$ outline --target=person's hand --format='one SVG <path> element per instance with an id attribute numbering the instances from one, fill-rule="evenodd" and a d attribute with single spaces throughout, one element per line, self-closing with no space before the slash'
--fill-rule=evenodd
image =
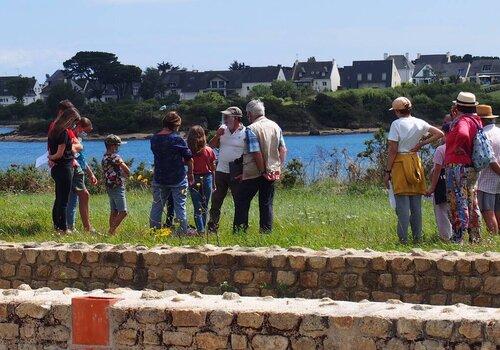
<path id="1" fill-rule="evenodd" d="M 191 174 L 188 174 L 187 177 L 189 186 L 193 186 L 195 181 L 194 180 L 194 176 L 191 172 Z"/>
<path id="2" fill-rule="evenodd" d="M 235 179 L 236 181 L 241 182 L 242 180 L 242 176 L 244 175 L 241 174 L 235 177 Z"/>
<path id="3" fill-rule="evenodd" d="M 48 165 L 50 169 L 51 168 L 55 165 L 55 162 L 49 159 L 48 161 Z"/>
<path id="4" fill-rule="evenodd" d="M 391 178 L 389 173 L 386 173 L 384 177 L 384 182 L 387 189 L 389 189 L 390 185 L 390 180 Z"/>
<path id="5" fill-rule="evenodd" d="M 417 152 L 422 148 L 422 144 L 419 142 L 420 143 L 416 143 L 418 144 L 414 146 L 410 151 L 411 152 Z"/>
<path id="6" fill-rule="evenodd" d="M 216 133 L 216 135 L 220 137 L 225 133 L 225 130 L 226 128 L 222 126 L 220 127 L 219 127 Z"/>
<path id="7" fill-rule="evenodd" d="M 434 192 L 434 189 L 431 187 L 429 187 L 426 191 L 425 195 L 426 197 L 430 197 Z"/>
<path id="8" fill-rule="evenodd" d="M 98 182 L 98 181 L 94 174 L 92 174 L 89 178 L 89 180 L 92 186 L 96 186 Z"/>
<path id="9" fill-rule="evenodd" d="M 454 152 L 454 154 L 459 155 L 464 155 L 466 154 L 465 150 L 461 147 L 457 147 Z"/>

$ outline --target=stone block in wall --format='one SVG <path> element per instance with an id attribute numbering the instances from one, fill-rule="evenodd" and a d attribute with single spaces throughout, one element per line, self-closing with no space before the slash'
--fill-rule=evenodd
<path id="1" fill-rule="evenodd" d="M 247 340 L 246 335 L 236 334 L 231 334 L 231 349 L 236 350 L 246 350 L 247 348 Z"/>
<path id="2" fill-rule="evenodd" d="M 307 263 L 309 268 L 315 270 L 321 270 L 325 268 L 327 263 L 327 258 L 325 257 L 318 256 L 314 256 L 309 258 L 308 257 Z"/>
<path id="3" fill-rule="evenodd" d="M 392 299 L 398 300 L 402 298 L 401 297 L 399 294 L 391 292 L 379 291 L 373 291 L 372 293 L 372 297 L 373 301 L 379 302 L 383 302 Z"/>
<path id="4" fill-rule="evenodd" d="M 329 325 L 332 327 L 343 330 L 347 330 L 352 328 L 354 323 L 354 318 L 351 316 L 332 316 L 334 317 L 329 317 Z"/>
<path id="5" fill-rule="evenodd" d="M 407 274 L 398 274 L 395 279 L 396 283 L 397 286 L 404 289 L 412 289 L 415 285 L 415 278 L 413 275 Z"/>
<path id="6" fill-rule="evenodd" d="M 371 269 L 375 271 L 385 271 L 387 268 L 387 261 L 384 256 L 379 256 L 371 259 Z"/>
<path id="7" fill-rule="evenodd" d="M 483 274 L 489 271 L 490 269 L 490 261 L 487 259 L 479 258 L 475 260 L 473 264 L 474 265 L 474 269 L 480 274 Z"/>
<path id="8" fill-rule="evenodd" d="M 445 258 L 442 258 L 436 261 L 436 263 L 437 269 L 447 274 L 453 274 L 455 267 L 456 261 L 454 260 L 449 259 Z"/>
<path id="9" fill-rule="evenodd" d="M 333 288 L 338 286 L 342 277 L 339 274 L 331 272 L 325 272 L 320 275 L 319 281 L 319 285 L 325 288 Z"/>
<path id="10" fill-rule="evenodd" d="M 276 279 L 276 283 L 284 285 L 289 286 L 293 285 L 296 281 L 297 277 L 296 278 L 296 273 L 292 271 L 281 271 L 281 270 L 277 272 Z"/>
<path id="11" fill-rule="evenodd" d="M 19 335 L 19 325 L 18 325 L 14 323 L 0 323 L 0 339 L 15 339 L 20 336 Z"/>
<path id="12" fill-rule="evenodd" d="M 369 259 L 365 257 L 347 256 L 345 259 L 346 262 L 349 266 L 359 268 L 366 268 L 368 265 Z"/>
<path id="13" fill-rule="evenodd" d="M 210 258 L 207 254 L 198 252 L 194 252 L 192 253 L 188 253 L 187 256 L 187 264 L 192 265 L 205 265 L 209 264 L 210 260 Z"/>
<path id="14" fill-rule="evenodd" d="M 299 285 L 305 288 L 316 288 L 318 285 L 318 274 L 317 272 L 309 271 L 303 271 L 305 272 L 300 272 L 299 277 Z M 357 279 L 357 274 L 356 277 Z"/>
<path id="15" fill-rule="evenodd" d="M 39 251 L 35 249 L 25 249 L 24 251 L 24 255 L 27 263 L 29 264 L 33 264 L 36 263 L 36 260 L 39 254 Z"/>
<path id="16" fill-rule="evenodd" d="M 257 329 L 261 327 L 263 323 L 264 319 L 264 316 L 258 313 L 254 312 L 243 312 L 238 314 L 237 319 L 237 324 L 242 327 L 252 328 Z"/>
<path id="17" fill-rule="evenodd" d="M 157 308 L 148 307 L 144 307 L 137 310 L 135 314 L 135 317 L 138 322 L 144 324 L 149 324 L 153 323 L 154 324 L 162 322 L 166 320 L 166 315 L 164 310 Z"/>
<path id="18" fill-rule="evenodd" d="M 385 273 L 387 274 L 383 274 L 379 275 L 378 282 L 381 288 L 387 289 L 392 288 L 393 283 L 393 275 L 391 274 Z"/>
<path id="19" fill-rule="evenodd" d="M 275 328 L 282 331 L 286 331 L 295 329 L 300 320 L 299 316 L 295 314 L 291 313 L 281 313 L 277 314 L 269 314 L 268 321 L 271 327 Z"/>
<path id="20" fill-rule="evenodd" d="M 234 274 L 233 279 L 235 283 L 242 284 L 248 284 L 252 282 L 254 275 L 252 271 L 246 270 L 238 270 L 234 272 Z"/>
<path id="21" fill-rule="evenodd" d="M 320 337 L 324 335 L 328 327 L 328 319 L 325 317 L 317 315 L 305 315 L 300 322 L 299 331 L 300 335 L 315 337 Z"/>
<path id="22" fill-rule="evenodd" d="M 496 295 L 500 295 L 500 276 L 489 276 L 484 280 L 484 284 L 483 291 L 488 294 Z"/>
<path id="23" fill-rule="evenodd" d="M 424 321 L 419 319 L 400 318 L 396 324 L 396 328 L 398 337 L 408 340 L 412 341 L 421 338 L 423 330 Z"/>
<path id="24" fill-rule="evenodd" d="M 335 271 L 344 269 L 345 267 L 345 258 L 341 256 L 334 256 L 336 257 L 332 257 L 328 258 L 327 269 L 331 271 Z"/>
<path id="25" fill-rule="evenodd" d="M 192 310 L 174 310 L 171 312 L 172 318 L 172 324 L 177 327 L 197 327 L 204 326 L 206 322 L 206 311 Z M 179 344 L 173 344 L 176 345 L 181 345 Z"/>
<path id="26" fill-rule="evenodd" d="M 7 248 L 3 250 L 3 259 L 8 262 L 15 262 L 13 263 L 20 261 L 23 255 L 23 248 L 14 247 L 12 248 Z"/>
<path id="27" fill-rule="evenodd" d="M 137 261 L 138 255 L 136 251 L 130 250 L 128 250 L 121 253 L 123 261 L 128 264 L 135 264 Z"/>
<path id="28" fill-rule="evenodd" d="M 428 320 L 425 325 L 425 332 L 430 336 L 434 338 L 443 339 L 450 339 L 453 333 L 453 327 L 454 325 L 452 321 L 444 320 Z"/>
<path id="29" fill-rule="evenodd" d="M 292 338 L 291 343 L 291 348 L 294 350 L 316 350 L 317 348 L 316 342 L 315 342 L 313 338 L 307 337 L 299 337 L 297 338 Z"/>
<path id="30" fill-rule="evenodd" d="M 203 349 L 212 350 L 223 349 L 228 348 L 227 343 L 228 345 L 228 336 L 219 335 L 211 332 L 200 332 L 195 335 L 195 340 L 197 349 Z"/>
<path id="31" fill-rule="evenodd" d="M 233 254 L 227 253 L 219 253 L 219 254 L 211 256 L 211 261 L 214 266 L 233 266 L 235 262 L 236 258 Z"/>
<path id="32" fill-rule="evenodd" d="M 32 270 L 31 266 L 27 265 L 19 265 L 17 271 L 17 276 L 21 277 L 20 278 L 25 280 L 25 281 L 30 279 L 31 277 Z"/>
<path id="33" fill-rule="evenodd" d="M 442 305 L 446 304 L 447 299 L 447 295 L 445 294 L 440 293 L 436 294 L 432 294 L 429 299 L 429 303 L 432 305 Z"/>
<path id="34" fill-rule="evenodd" d="M 92 277 L 97 279 L 112 280 L 116 271 L 116 267 L 114 266 L 98 266 L 93 269 L 92 273 Z"/>
<path id="35" fill-rule="evenodd" d="M 306 257 L 304 256 L 299 256 L 301 255 L 295 256 L 292 255 L 288 257 L 288 261 L 290 268 L 297 271 L 301 271 L 305 270 L 306 266 Z"/>
<path id="36" fill-rule="evenodd" d="M 39 302 L 22 302 L 16 307 L 15 312 L 18 317 L 23 318 L 30 317 L 36 319 L 41 319 L 45 317 L 48 313 L 50 309 L 50 304 L 43 304 Z"/>
<path id="37" fill-rule="evenodd" d="M 211 271 L 210 276 L 210 281 L 218 285 L 223 282 L 231 280 L 230 279 L 230 270 L 227 268 L 216 268 Z"/>
<path id="38" fill-rule="evenodd" d="M 458 333 L 462 336 L 463 336 L 469 340 L 480 340 L 482 336 L 482 325 L 480 322 L 472 321 L 462 321 L 459 326 L 458 329 Z"/>
<path id="39" fill-rule="evenodd" d="M 206 270 L 202 268 L 197 268 L 195 269 L 194 278 L 194 282 L 199 283 L 205 284 L 209 282 L 209 272 Z"/>
<path id="40" fill-rule="evenodd" d="M 159 253 L 154 251 L 150 251 L 142 254 L 144 260 L 144 264 L 148 266 L 157 266 L 160 262 L 161 258 Z"/>
<path id="41" fill-rule="evenodd" d="M 434 261 L 429 258 L 417 257 L 415 258 L 414 259 L 415 271 L 422 273 L 431 270 L 434 266 Z"/>
<path id="42" fill-rule="evenodd" d="M 459 278 L 456 276 L 442 276 L 441 281 L 443 290 L 450 291 L 454 291 L 458 288 Z"/>
<path id="43" fill-rule="evenodd" d="M 62 342 L 67 343 L 70 339 L 70 329 L 63 325 L 57 325 L 53 326 L 47 326 L 39 327 L 38 332 L 38 337 L 40 340 L 54 342 Z"/>
<path id="44" fill-rule="evenodd" d="M 273 278 L 271 271 L 267 271 L 266 270 L 262 271 L 258 271 L 254 273 L 254 274 L 253 284 L 260 285 L 258 286 L 264 285 L 268 285 L 272 283 L 272 276 Z"/>
<path id="45" fill-rule="evenodd" d="M 191 346 L 191 345 L 193 341 L 193 337 L 191 334 L 184 332 L 167 331 L 163 331 L 162 337 L 163 341 L 164 344 L 168 346 Z"/>
<path id="46" fill-rule="evenodd" d="M 472 267 L 472 263 L 470 260 L 466 259 L 459 259 L 456 263 L 455 267 L 457 272 L 461 275 L 469 275 L 471 271 Z"/>
<path id="47" fill-rule="evenodd" d="M 193 271 L 189 269 L 181 269 L 177 271 L 176 276 L 179 281 L 183 283 L 190 283 L 192 279 Z"/>
<path id="48" fill-rule="evenodd" d="M 461 303 L 470 305 L 472 301 L 472 299 L 471 295 L 467 294 L 453 293 L 451 296 L 451 303 L 454 304 Z"/>
<path id="49" fill-rule="evenodd" d="M 16 265 L 8 263 L 2 263 L 0 266 L 0 277 L 4 277 L 5 278 L 7 277 L 11 277 L 15 276 L 16 272 Z"/>
<path id="50" fill-rule="evenodd" d="M 58 266 L 52 271 L 52 275 L 55 280 L 73 280 L 78 278 L 78 273 L 79 272 L 74 269 L 63 266 Z"/>
<path id="51" fill-rule="evenodd" d="M 119 345 L 124 345 L 131 346 L 136 344 L 137 339 L 138 331 L 134 329 L 122 329 L 117 331 L 116 331 L 114 335 L 115 343 Z"/>
<path id="52" fill-rule="evenodd" d="M 358 276 L 357 274 L 349 273 L 348 274 L 344 274 L 342 278 L 342 284 L 345 288 L 350 289 L 355 288 L 358 284 Z"/>
<path id="53" fill-rule="evenodd" d="M 122 280 L 127 281 L 133 280 L 134 272 L 134 271 L 132 268 L 128 267 L 122 267 L 124 266 L 117 268 L 117 277 Z"/>
<path id="54" fill-rule="evenodd" d="M 386 338 L 390 336 L 392 331 L 392 322 L 386 318 L 370 316 L 357 319 L 356 322 L 362 334 L 367 336 L 381 338 Z"/>
<path id="55" fill-rule="evenodd" d="M 413 260 L 407 257 L 397 257 L 391 260 L 391 270 L 397 273 L 410 272 L 412 272 L 414 268 Z"/>
<path id="56" fill-rule="evenodd" d="M 286 337 L 278 335 L 264 335 L 258 334 L 253 337 L 251 343 L 253 350 L 286 350 L 288 347 L 289 341 Z"/>
<path id="57" fill-rule="evenodd" d="M 255 267 L 266 268 L 268 265 L 269 260 L 266 256 L 260 255 L 242 255 L 240 258 L 240 265 L 243 267 Z"/>
<path id="58" fill-rule="evenodd" d="M 285 255 L 279 254 L 281 255 L 274 255 L 271 259 L 271 266 L 274 268 L 282 268 L 286 267 L 287 260 L 287 256 Z"/>

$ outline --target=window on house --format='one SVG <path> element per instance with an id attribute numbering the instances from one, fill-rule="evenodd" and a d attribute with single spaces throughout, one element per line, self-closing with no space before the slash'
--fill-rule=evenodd
<path id="1" fill-rule="evenodd" d="M 372 73 L 367 73 L 367 80 L 370 81 L 372 80 Z"/>
<path id="2" fill-rule="evenodd" d="M 382 73 L 382 81 L 386 81 L 387 79 L 387 73 L 383 72 L 385 73 Z"/>
<path id="3" fill-rule="evenodd" d="M 300 79 L 303 75 L 302 72 L 299 72 L 299 77 Z"/>
<path id="4" fill-rule="evenodd" d="M 249 90 L 250 92 L 250 87 L 249 86 L 246 87 L 248 92 Z"/>
<path id="5" fill-rule="evenodd" d="M 218 84 L 219 89 L 220 88 L 224 88 L 225 86 L 225 81 L 219 81 Z"/>
<path id="6" fill-rule="evenodd" d="M 169 87 L 175 87 L 175 83 L 174 82 L 170 82 L 169 85 Z"/>
<path id="7" fill-rule="evenodd" d="M 211 86 L 209 87 L 213 88 L 217 88 L 218 84 L 217 83 L 219 82 L 215 81 L 211 81 Z"/>
<path id="8" fill-rule="evenodd" d="M 483 65 L 482 70 L 483 71 L 491 71 L 491 65 Z"/>
<path id="9" fill-rule="evenodd" d="M 463 76 L 464 72 L 464 69 L 458 69 L 457 74 L 459 76 Z"/>
<path id="10" fill-rule="evenodd" d="M 362 73 L 358 73 L 357 76 L 357 81 L 362 81 Z"/>
<path id="11" fill-rule="evenodd" d="M 325 72 L 322 72 L 322 73 L 323 78 L 326 74 Z"/>
<path id="12" fill-rule="evenodd" d="M 327 82 L 323 81 L 325 82 L 322 82 L 323 87 L 324 86 L 327 86 Z"/>

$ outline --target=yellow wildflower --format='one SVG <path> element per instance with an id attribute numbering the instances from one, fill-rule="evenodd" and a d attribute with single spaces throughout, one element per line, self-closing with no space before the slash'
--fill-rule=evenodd
<path id="1" fill-rule="evenodd" d="M 140 180 L 144 177 L 142 175 L 138 175 L 137 179 Z"/>

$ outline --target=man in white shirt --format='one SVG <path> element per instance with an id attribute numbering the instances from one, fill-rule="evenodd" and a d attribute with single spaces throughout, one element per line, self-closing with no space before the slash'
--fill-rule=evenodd
<path id="1" fill-rule="evenodd" d="M 491 106 L 485 105 L 477 105 L 477 113 L 480 117 L 484 126 L 483 129 L 486 136 L 491 142 L 495 157 L 495 159 L 488 167 L 481 171 L 478 179 L 477 196 L 481 213 L 489 231 L 494 234 L 498 234 L 499 230 L 498 223 L 500 219 L 500 167 L 498 163 L 500 162 L 500 128 L 496 127 L 495 123 L 498 116 L 493 115 Z"/>
<path id="2" fill-rule="evenodd" d="M 229 189 L 230 189 L 234 201 L 234 197 L 238 188 L 238 182 L 230 178 L 230 168 L 229 163 L 241 157 L 245 148 L 245 126 L 241 123 L 242 113 L 241 109 L 237 107 L 230 107 L 221 112 L 223 117 L 223 123 L 209 143 L 211 147 L 219 149 L 218 160 L 215 176 L 215 184 L 216 188 L 212 195 L 210 214 L 208 225 L 209 232 L 217 232 L 220 218 L 220 210 Z"/>

